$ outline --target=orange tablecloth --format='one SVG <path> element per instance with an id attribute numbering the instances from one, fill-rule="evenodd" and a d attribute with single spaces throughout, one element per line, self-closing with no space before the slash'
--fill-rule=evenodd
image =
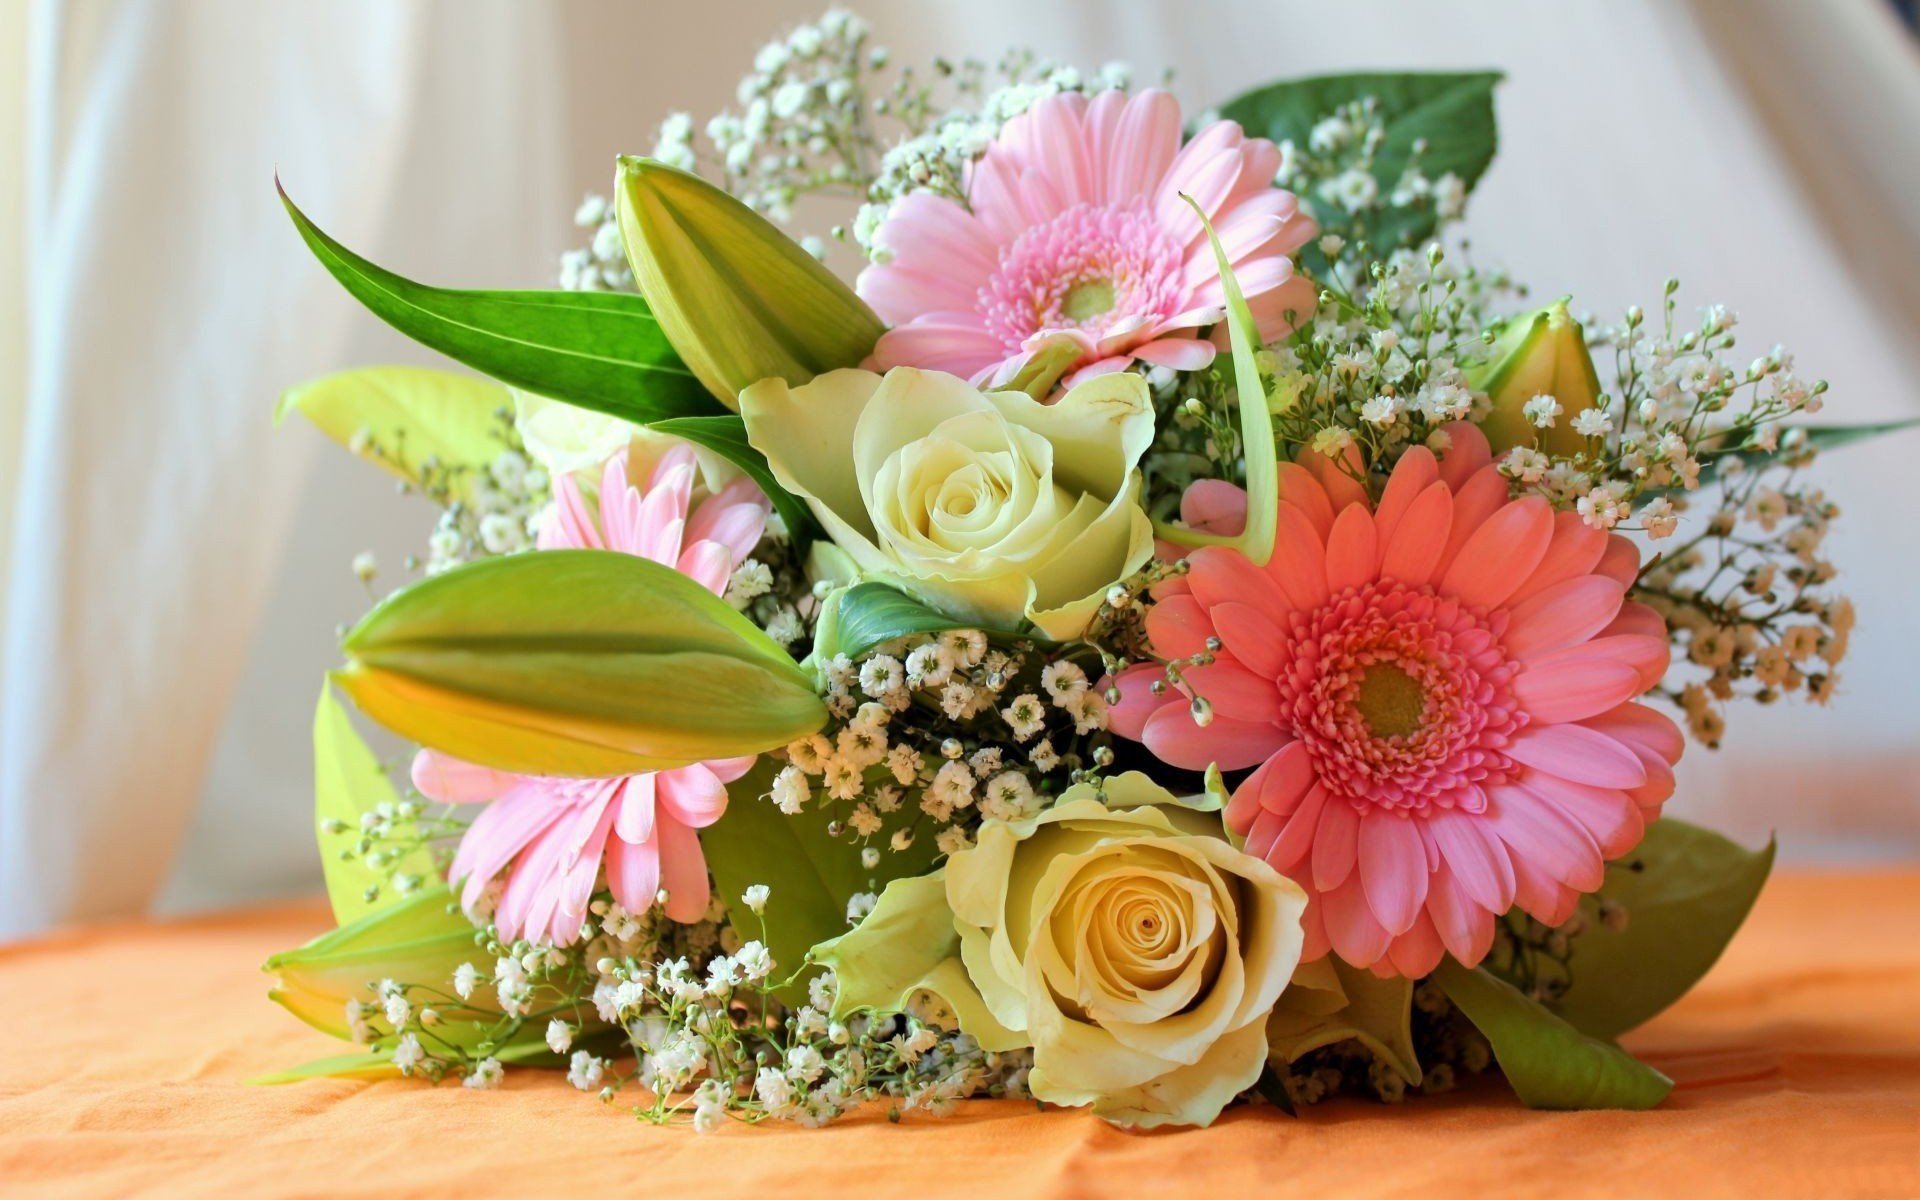
<path id="1" fill-rule="evenodd" d="M 1397 1108 L 1341 1100 L 1292 1120 L 1263 1109 L 1234 1112 L 1211 1130 L 1130 1136 L 1086 1116 L 1011 1102 L 973 1103 L 954 1118 L 889 1125 L 879 1112 L 820 1131 L 734 1128 L 708 1137 L 644 1126 L 573 1091 L 554 1073 L 517 1071 L 493 1094 L 404 1082 L 321 1081 L 264 1089 L 240 1080 L 337 1050 L 337 1044 L 298 1025 L 265 999 L 259 960 L 324 928 L 324 910 L 314 903 L 183 922 L 90 928 L 0 950 L 0 1196 L 334 1196 L 695 1197 L 808 1194 L 981 1197 L 1146 1195 L 1437 1196 L 1920 1197 L 1920 874 L 1787 875 L 1775 881 L 1724 961 L 1684 1003 L 1629 1038 L 1629 1045 L 1680 1082 L 1668 1104 L 1653 1113 L 1528 1113 L 1495 1082 Z"/>

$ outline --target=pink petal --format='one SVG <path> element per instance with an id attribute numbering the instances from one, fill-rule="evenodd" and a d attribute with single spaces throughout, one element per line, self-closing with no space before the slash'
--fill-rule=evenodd
<path id="1" fill-rule="evenodd" d="M 1464 544 L 1441 579 L 1439 590 L 1475 607 L 1492 608 L 1502 603 L 1537 566 L 1546 551 L 1553 529 L 1553 511 L 1545 497 L 1529 496 L 1507 504 L 1487 519 Z"/>
<path id="2" fill-rule="evenodd" d="M 691 765 L 661 772 L 657 778 L 660 804 L 669 818 L 696 830 L 714 824 L 723 814 L 727 806 L 728 794 L 720 779 L 703 764 Z"/>
<path id="3" fill-rule="evenodd" d="M 1247 769 L 1259 763 L 1285 744 L 1286 736 L 1270 724 L 1238 721 L 1217 715 L 1206 727 L 1195 725 L 1186 704 L 1170 704 L 1153 713 L 1144 724 L 1141 740 L 1156 756 L 1170 765 L 1191 770 L 1203 770 L 1214 764 L 1224 771 Z"/>
<path id="4" fill-rule="evenodd" d="M 423 796 L 440 803 L 476 803 L 494 799 L 523 782 L 524 777 L 473 764 L 429 749 L 422 749 L 415 755 L 410 772 L 412 784 Z"/>
<path id="5" fill-rule="evenodd" d="M 1639 552 L 1632 542 L 1617 534 L 1609 534 L 1606 550 L 1593 572 L 1615 579 L 1630 588 L 1637 579 L 1639 571 Z"/>
<path id="6" fill-rule="evenodd" d="M 1425 852 L 1418 831 L 1411 818 L 1388 812 L 1370 813 L 1360 821 L 1358 841 L 1358 862 L 1369 905 L 1388 932 L 1397 936 L 1411 928 L 1426 897 L 1428 874 Z"/>
<path id="7" fill-rule="evenodd" d="M 570 475 L 564 474 L 553 481 L 553 503 L 546 514 L 536 540 L 538 549 L 587 548 L 605 548 L 600 534 L 587 510 L 579 486 Z"/>
<path id="8" fill-rule="evenodd" d="M 1290 877 L 1300 877 L 1308 864 L 1308 856 L 1312 853 L 1317 833 L 1328 798 L 1327 790 L 1316 783 L 1309 787 L 1290 817 L 1280 837 L 1267 854 L 1267 861 L 1277 869 Z"/>
<path id="9" fill-rule="evenodd" d="M 1436 873 L 1429 888 L 1426 910 L 1446 950 L 1464 965 L 1475 966 L 1490 949 L 1494 931 L 1493 914 L 1472 899 L 1451 875 L 1447 864 L 1443 864 Z"/>
<path id="10" fill-rule="evenodd" d="M 1435 924 L 1425 909 L 1416 912 L 1413 924 L 1403 933 L 1395 938 L 1388 948 L 1388 956 L 1392 973 L 1401 977 L 1417 979 L 1431 973 L 1438 965 L 1446 950 Z M 1376 974 L 1382 974 L 1381 965 L 1377 962 L 1373 968 Z"/>
<path id="11" fill-rule="evenodd" d="M 1490 804 L 1485 820 L 1511 849 L 1518 891 L 1522 866 L 1537 867 L 1562 884 L 1584 893 L 1597 889 L 1603 880 L 1603 862 L 1598 846 L 1590 834 L 1560 808 L 1523 787 L 1503 786 L 1489 790 Z"/>
<path id="12" fill-rule="evenodd" d="M 1186 658 L 1205 652 L 1205 641 L 1215 635 L 1215 629 L 1207 609 L 1192 594 L 1169 597 L 1154 604 L 1147 610 L 1146 631 L 1155 654 L 1168 660 Z"/>
<path id="13" fill-rule="evenodd" d="M 1248 503 L 1245 490 L 1224 480 L 1205 479 L 1196 481 L 1188 486 L 1181 498 L 1181 519 L 1191 529 L 1232 537 L 1238 537 L 1245 529 Z"/>
<path id="14" fill-rule="evenodd" d="M 1180 114 L 1178 102 L 1165 90 L 1149 89 L 1132 95 L 1120 117 L 1111 153 L 1106 160 L 1108 202 L 1115 203 L 1146 194 L 1157 184 L 1175 158 L 1180 145 Z"/>
<path id="15" fill-rule="evenodd" d="M 1393 469 L 1375 511 L 1375 520 L 1383 546 L 1390 542 L 1399 523 L 1415 502 L 1438 478 L 1438 464 L 1432 452 L 1424 446 L 1414 446 L 1407 449 Z"/>
<path id="16" fill-rule="evenodd" d="M 1492 464 L 1493 459 L 1490 445 L 1484 433 L 1470 422 L 1458 421 L 1444 426 L 1444 432 L 1450 437 L 1450 445 L 1440 464 L 1440 477 L 1458 493 L 1473 476 Z"/>
<path id="17" fill-rule="evenodd" d="M 1169 337 L 1156 339 L 1133 348 L 1131 355 L 1138 360 L 1180 371 L 1194 371 L 1201 370 L 1211 365 L 1216 355 L 1216 348 L 1209 342 L 1194 338 Z"/>
<path id="18" fill-rule="evenodd" d="M 1164 670 L 1158 664 L 1142 663 L 1127 668 L 1109 681 L 1121 691 L 1122 700 L 1108 709 L 1109 727 L 1116 735 L 1138 742 L 1143 738 L 1145 724 L 1152 715 L 1170 704 L 1183 704 L 1187 702 L 1169 687 L 1162 695 L 1153 695 L 1151 683 L 1165 679 Z"/>
<path id="19" fill-rule="evenodd" d="M 656 819 L 657 779 L 656 774 L 648 773 L 627 778 L 617 808 L 615 832 L 619 840 L 636 845 L 651 842 Z"/>
<path id="20" fill-rule="evenodd" d="M 1551 775 L 1597 786 L 1625 788 L 1636 787 L 1645 782 L 1645 772 L 1638 758 L 1622 743 L 1605 734 L 1581 725 L 1558 724 L 1530 727 L 1512 740 L 1505 752 L 1516 761 Z"/>
<path id="21" fill-rule="evenodd" d="M 1345 882 L 1353 871 L 1356 864 L 1361 817 L 1352 804 L 1344 800 L 1335 800 L 1324 807 L 1315 835 L 1311 859 L 1314 887 L 1323 892 L 1329 891 Z"/>
<path id="22" fill-rule="evenodd" d="M 1527 787 L 1571 816 L 1592 838 L 1605 858 L 1614 859 L 1632 850 L 1644 835 L 1645 821 L 1640 809 L 1623 791 L 1600 788 L 1542 775 L 1528 778 Z"/>
<path id="23" fill-rule="evenodd" d="M 1417 586 L 1429 583 L 1440 563 L 1452 523 L 1454 503 L 1451 491 L 1444 483 L 1435 481 L 1406 506 L 1403 515 L 1397 520 L 1390 539 L 1385 543 L 1380 576 Z"/>
<path id="24" fill-rule="evenodd" d="M 615 838 L 609 845 L 606 865 L 608 885 L 616 901 L 630 912 L 643 913 L 651 909 L 656 900 L 660 885 L 660 853 L 658 845 L 651 840 L 636 844 Z"/>
<path id="25" fill-rule="evenodd" d="M 1463 486 L 1454 487 L 1454 510 L 1447 541 L 1437 571 L 1443 575 L 1468 541 L 1485 522 L 1508 504 L 1507 482 L 1497 469 L 1489 467 L 1473 474 Z"/>
<path id="26" fill-rule="evenodd" d="M 1282 503 L 1294 505 L 1308 518 L 1317 537 L 1322 543 L 1331 530 L 1335 514 L 1327 493 L 1312 471 L 1297 463 L 1283 462 L 1278 465 L 1278 493 Z"/>
<path id="27" fill-rule="evenodd" d="M 1271 678 L 1256 675 L 1223 656 L 1212 664 L 1189 668 L 1183 674 L 1189 694 L 1204 698 L 1212 707 L 1216 721 L 1225 719 L 1252 724 L 1275 724 L 1279 717 L 1279 697 Z"/>
<path id="28" fill-rule="evenodd" d="M 710 885 L 702 848 L 694 830 L 673 820 L 663 820 L 657 825 L 661 881 L 669 896 L 664 910 L 668 919 L 685 924 L 697 921 L 704 915 L 710 900 Z"/>
<path id="29" fill-rule="evenodd" d="M 1325 553 L 1328 588 L 1333 593 L 1374 581 L 1379 565 L 1379 545 L 1372 516 L 1363 503 L 1353 503 L 1341 510 L 1329 537 Z"/>
<path id="30" fill-rule="evenodd" d="M 1309 517 L 1296 504 L 1284 502 L 1279 506 L 1275 544 L 1265 572 L 1294 611 L 1309 612 L 1326 603 L 1330 596 L 1326 588 L 1325 554 L 1320 536 L 1315 531 Z M 1253 596 L 1239 596 L 1224 599 L 1252 600 Z"/>
<path id="31" fill-rule="evenodd" d="M 1546 554 L 1537 568 L 1509 598 L 1508 604 L 1516 604 L 1531 598 L 1547 588 L 1592 573 L 1606 547 L 1607 534 L 1585 524 L 1577 512 L 1564 511 L 1555 513 L 1554 533 Z"/>
<path id="32" fill-rule="evenodd" d="M 717 595 L 724 594 L 734 565 L 731 551 L 723 544 L 711 541 L 702 541 L 691 546 L 680 556 L 676 566 L 677 570 Z"/>
<path id="33" fill-rule="evenodd" d="M 1512 863 L 1502 842 L 1492 834 L 1479 817 L 1458 811 L 1442 811 L 1428 817 L 1426 826 L 1440 855 L 1464 892 L 1480 907 L 1494 913 L 1502 913 L 1512 906 L 1515 886 Z"/>
<path id="34" fill-rule="evenodd" d="M 1197 603 L 1205 607 L 1234 602 L 1262 605 L 1276 590 L 1270 574 L 1253 565 L 1244 555 L 1230 548 L 1211 546 L 1198 549 L 1189 556 L 1190 568 L 1187 579 Z"/>
<path id="35" fill-rule="evenodd" d="M 1615 580 L 1589 575 L 1567 580 L 1547 588 L 1510 608 L 1510 620 L 1502 639 L 1510 655 L 1523 660 L 1587 641 L 1614 619 L 1624 596 L 1624 589 Z"/>
<path id="36" fill-rule="evenodd" d="M 1346 962 L 1357 967 L 1370 967 L 1384 955 L 1392 937 L 1377 918 L 1368 902 L 1359 877 L 1355 875 L 1337 888 L 1322 893 L 1323 915 L 1328 935 L 1334 949 Z"/>
<path id="37" fill-rule="evenodd" d="M 1280 629 L 1259 609 L 1247 603 L 1227 602 L 1213 607 L 1209 613 L 1213 627 L 1228 654 L 1256 675 L 1270 680 L 1279 676 L 1285 665 L 1286 645 Z M 1151 630 L 1151 612 L 1148 625 Z"/>
<path id="38" fill-rule="evenodd" d="M 1638 695 L 1642 690 L 1639 672 L 1631 665 L 1611 658 L 1579 657 L 1565 658 L 1555 657 L 1528 664 L 1513 681 L 1514 696 L 1537 723 L 1559 724 L 1594 716 Z"/>

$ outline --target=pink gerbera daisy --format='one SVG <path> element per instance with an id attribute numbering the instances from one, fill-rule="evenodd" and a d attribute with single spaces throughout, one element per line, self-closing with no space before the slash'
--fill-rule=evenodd
<path id="1" fill-rule="evenodd" d="M 490 802 L 465 831 L 449 876 L 465 882 L 461 902 L 472 912 L 495 877 L 506 878 L 492 917 L 504 938 L 544 938 L 564 947 L 576 940 L 604 866 L 604 883 L 621 906 L 637 914 L 652 907 L 662 887 L 667 893 L 665 916 L 682 923 L 698 920 L 709 905 L 709 880 L 696 830 L 716 822 L 727 805 L 726 785 L 752 766 L 751 755 L 616 778 L 569 779 L 506 774 L 422 749 L 413 763 L 412 780 L 422 794 L 445 803 Z M 678 444 L 656 463 L 644 490 L 630 485 L 626 452 L 609 460 L 602 475 L 597 526 L 576 481 L 564 475 L 555 481 L 555 501 L 536 540 L 540 549 L 584 548 L 620 551 L 674 567 L 718 594 L 762 537 L 771 505 L 752 480 L 740 479 L 693 505 L 697 469 L 692 449 Z"/>
<path id="2" fill-rule="evenodd" d="M 1179 768 L 1257 769 L 1235 790 L 1225 818 L 1247 848 L 1308 890 L 1307 956 L 1334 953 L 1379 974 L 1424 975 L 1448 952 L 1470 966 L 1487 954 L 1498 915 L 1515 906 L 1551 926 L 1568 919 L 1578 896 L 1600 886 L 1604 861 L 1630 852 L 1671 792 L 1682 737 L 1670 720 L 1633 700 L 1660 681 L 1670 657 L 1660 616 L 1625 597 L 1639 567 L 1636 548 L 1533 496 L 1512 500 L 1479 429 L 1459 423 L 1444 463 L 1420 446 L 1402 456 L 1375 507 L 1355 477 L 1317 454 L 1282 466 L 1278 537 L 1265 569 L 1231 548 L 1207 547 L 1190 555 L 1190 572 L 1161 587 L 1146 626 L 1156 656 L 1200 663 L 1180 668 L 1181 685 L 1153 691 L 1165 668 L 1147 663 L 1122 672 L 1112 726 Z M 1217 485 L 1199 506 L 1209 524 L 1230 533 L 1244 524 L 1245 510 L 1224 515 Z"/>
<path id="3" fill-rule="evenodd" d="M 1209 215 L 1266 341 L 1276 340 L 1313 307 L 1314 291 L 1288 258 L 1315 232 L 1293 194 L 1273 186 L 1281 154 L 1269 140 L 1247 138 L 1233 121 L 1214 121 L 1182 147 L 1179 104 L 1164 91 L 1150 90 L 1131 96 L 1113 90 L 1092 98 L 1070 93 L 1049 97 L 1009 122 L 967 175 L 967 203 L 926 192 L 898 201 L 875 238 L 889 258 L 862 271 L 857 291 L 892 328 L 873 352 L 879 369 L 905 365 L 945 371 L 984 386 L 1005 382 L 1044 340 L 1061 334 L 1079 343 L 1080 354 L 1066 383 L 1138 361 L 1189 371 L 1210 365 L 1216 348 L 1200 334 L 1223 319 L 1225 299 L 1216 262 L 1186 193 Z"/>

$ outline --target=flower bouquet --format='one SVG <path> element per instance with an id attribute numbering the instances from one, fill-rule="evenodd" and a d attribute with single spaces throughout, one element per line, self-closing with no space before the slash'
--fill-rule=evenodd
<path id="1" fill-rule="evenodd" d="M 1732 313 L 1683 314 L 1670 281 L 1658 305 L 1603 324 L 1468 261 L 1458 225 L 1495 148 L 1492 74 L 1354 74 L 1275 83 L 1196 118 L 1116 65 L 1091 75 L 1026 56 L 896 71 L 856 17 L 834 12 L 763 49 L 728 114 L 668 117 L 651 156 L 620 159 L 613 197 L 580 208 L 592 244 L 565 257 L 559 291 L 458 291 L 418 284 L 357 256 L 286 202 L 314 255 L 374 315 L 479 374 L 392 367 L 348 371 L 292 390 L 282 403 L 441 507 L 416 575 L 347 631 L 314 720 L 318 838 L 339 928 L 266 964 L 290 1012 L 363 1048 L 273 1077 L 397 1074 L 492 1088 L 509 1068 L 545 1066 L 647 1120 L 823 1122 L 870 1101 L 938 1115 L 971 1096 L 1026 1096 L 1132 1126 L 1205 1125 L 1237 1101 L 1291 1108 L 1342 1092 L 1399 1101 L 1495 1068 L 1528 1106 L 1648 1108 L 1672 1085 L 1613 1041 L 1682 995 L 1711 966 L 1752 905 L 1773 857 L 1663 815 L 1686 736 L 1713 745 L 1731 699 L 1828 698 L 1853 620 L 1819 544 L 1836 512 L 1805 476 L 1818 448 L 1867 431 L 1808 423 L 1824 399 L 1780 348 L 1736 366 Z M 339 696 L 418 749 L 399 784 L 355 732 Z M 820 238 L 782 230 L 839 201 L 846 219 Z M 861 258 L 852 286 L 828 262 Z"/>

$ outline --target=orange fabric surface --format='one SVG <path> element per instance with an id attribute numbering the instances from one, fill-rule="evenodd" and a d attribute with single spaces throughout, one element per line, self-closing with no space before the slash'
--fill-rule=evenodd
<path id="1" fill-rule="evenodd" d="M 1725 959 L 1690 997 L 1628 1040 L 1629 1046 L 1679 1081 L 1673 1097 L 1653 1113 L 1535 1113 L 1522 1109 L 1495 1079 L 1397 1108 L 1339 1100 L 1290 1119 L 1265 1108 L 1231 1112 L 1211 1130 L 1129 1135 L 1076 1112 L 1037 1112 L 1030 1103 L 977 1102 L 948 1119 L 911 1118 L 894 1127 L 877 1111 L 823 1130 L 733 1127 L 711 1136 L 645 1126 L 578 1093 L 553 1072 L 513 1071 L 496 1093 L 409 1082 L 322 1081 L 252 1088 L 241 1080 L 342 1049 L 266 1002 L 259 961 L 325 928 L 325 908 L 313 903 L 190 921 L 88 928 L 0 950 L 6 1033 L 0 1049 L 0 1196 L 77 1196 L 678 1197 L 832 1195 L 1021 1197 L 1179 1195 L 1340 1197 L 1439 1196 L 1917 1197 L 1920 1186 L 1920 874 L 1789 874 L 1775 880 Z"/>

